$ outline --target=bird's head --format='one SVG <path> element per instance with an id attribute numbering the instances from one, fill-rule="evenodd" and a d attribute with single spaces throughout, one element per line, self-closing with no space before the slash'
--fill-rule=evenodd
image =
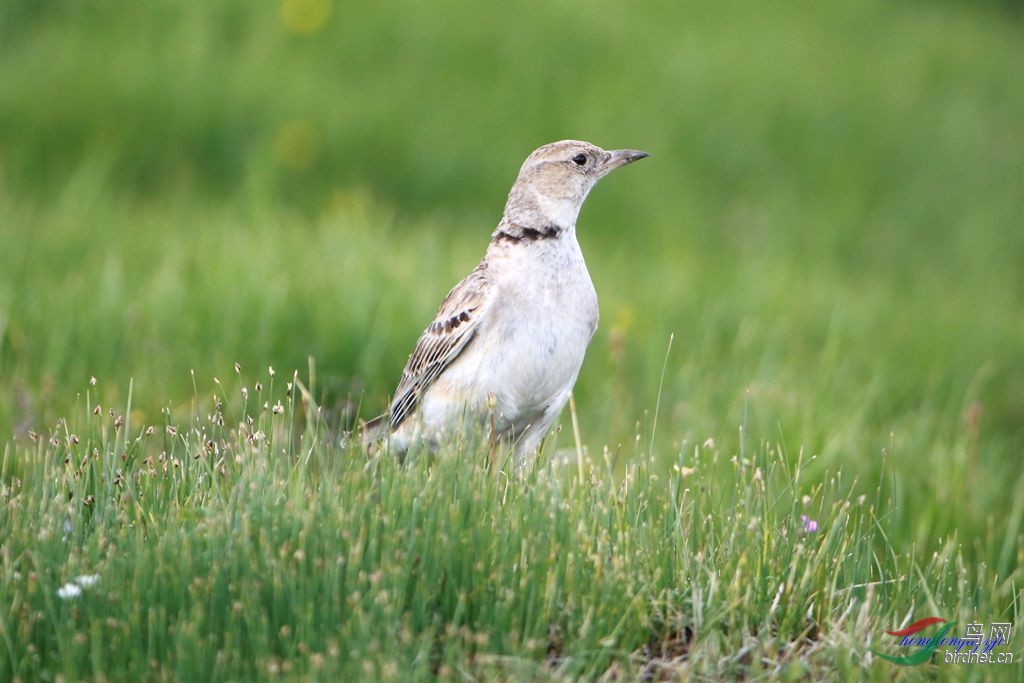
<path id="1" fill-rule="evenodd" d="M 648 156 L 646 152 L 628 149 L 607 151 L 587 142 L 572 140 L 564 140 L 542 146 L 529 155 L 523 164 L 506 204 L 505 217 L 511 221 L 530 226 L 537 222 L 553 224 L 564 229 L 574 226 L 580 209 L 590 190 L 600 179 L 615 169 Z"/>

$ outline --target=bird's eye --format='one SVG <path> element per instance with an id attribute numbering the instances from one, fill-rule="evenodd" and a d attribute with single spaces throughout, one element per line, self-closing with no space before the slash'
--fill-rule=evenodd
<path id="1" fill-rule="evenodd" d="M 581 153 L 572 158 L 573 163 L 579 166 L 584 166 L 587 162 L 587 156 Z"/>

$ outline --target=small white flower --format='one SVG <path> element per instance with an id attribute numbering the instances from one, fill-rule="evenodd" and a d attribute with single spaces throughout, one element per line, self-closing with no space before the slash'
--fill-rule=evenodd
<path id="1" fill-rule="evenodd" d="M 81 575 L 75 578 L 74 582 L 82 588 L 90 588 L 99 582 L 100 577 L 97 573 L 92 575 Z"/>
<path id="2" fill-rule="evenodd" d="M 68 600 L 78 598 L 82 593 L 82 589 L 77 583 L 67 583 L 57 590 L 57 596 L 63 600 Z"/>
<path id="3" fill-rule="evenodd" d="M 75 599 L 82 595 L 83 589 L 87 589 L 96 585 L 100 578 L 100 574 L 94 574 L 90 575 L 79 575 L 71 582 L 66 583 L 57 591 L 58 597 L 64 600 Z"/>

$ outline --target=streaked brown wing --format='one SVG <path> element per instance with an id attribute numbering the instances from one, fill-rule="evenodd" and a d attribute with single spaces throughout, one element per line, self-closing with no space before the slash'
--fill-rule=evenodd
<path id="1" fill-rule="evenodd" d="M 434 320 L 420 337 L 405 367 L 389 411 L 390 429 L 394 430 L 415 410 L 423 393 L 455 358 L 464 350 L 474 337 L 479 327 L 481 318 L 492 293 L 486 262 L 482 262 L 474 271 L 451 290 L 442 303 Z"/>

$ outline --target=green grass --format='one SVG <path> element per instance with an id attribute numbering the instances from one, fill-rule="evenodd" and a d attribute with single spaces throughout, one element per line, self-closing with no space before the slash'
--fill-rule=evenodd
<path id="1" fill-rule="evenodd" d="M 593 679 L 608 676 L 802 677 L 836 671 L 842 677 L 890 680 L 894 668 L 868 652 L 900 618 L 893 605 L 970 621 L 978 613 L 1001 614 L 1015 589 L 977 567 L 967 567 L 954 540 L 927 558 L 896 552 L 886 539 L 893 534 L 892 500 L 885 484 L 864 495 L 838 471 L 819 482 L 807 481 L 805 458 L 768 445 L 735 456 L 712 443 L 686 445 L 668 468 L 658 467 L 640 444 L 629 450 L 624 468 L 608 452 L 579 468 L 542 461 L 523 480 L 509 479 L 474 445 L 433 458 L 417 457 L 410 466 L 341 449 L 323 433 L 316 408 L 296 384 L 264 376 L 262 388 L 233 376 L 195 399 L 211 409 L 165 415 L 157 424 L 133 424 L 130 410 L 88 410 L 78 411 L 22 454 L 4 454 L 4 594 L 18 596 L 2 612 L 7 679 L 152 678 L 163 680 L 298 677 L 397 679 L 430 678 Z M 100 576 L 74 600 L 57 598 L 58 587 L 80 575 Z M 819 522 L 817 531 L 804 532 L 802 515 Z"/>
<path id="2" fill-rule="evenodd" d="M 420 8 L 396 3 L 334 3 L 324 24 L 307 35 L 286 30 L 280 5 L 17 1 L 0 5 L 0 619 L 0 678 L 39 679 L 474 678 L 915 678 L 949 675 L 951 664 L 901 669 L 870 654 L 892 646 L 884 631 L 933 614 L 964 624 L 1019 620 L 1024 559 L 1024 239 L 1020 184 L 1024 168 L 1021 12 L 1011 3 L 883 3 L 787 8 L 738 1 L 709 5 L 530 2 L 505 9 L 450 1 Z M 383 409 L 413 343 L 448 288 L 477 263 L 519 162 L 535 146 L 564 136 L 650 151 L 654 156 L 601 183 L 584 208 L 578 232 L 601 299 L 602 320 L 575 391 L 581 442 L 574 443 L 568 417 L 527 479 L 507 480 L 472 443 L 403 467 L 337 445 L 346 425 Z M 56 591 L 76 576 L 97 574 L 100 583 L 67 602 Z M 999 667 L 957 665 L 957 674 L 999 681 Z M 285 395 L 296 368 L 310 396 Z M 819 522 L 817 533 L 799 534 L 802 514 Z"/>

